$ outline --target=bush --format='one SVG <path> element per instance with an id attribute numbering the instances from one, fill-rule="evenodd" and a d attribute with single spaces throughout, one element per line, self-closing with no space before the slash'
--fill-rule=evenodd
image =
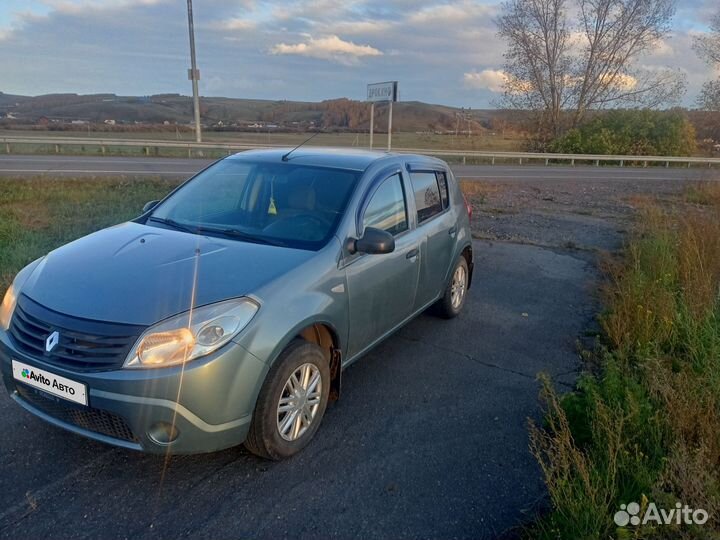
<path id="1" fill-rule="evenodd" d="M 552 152 L 563 153 L 609 155 L 670 156 L 690 156 L 696 151 L 696 134 L 693 126 L 681 111 L 617 110 L 600 114 L 579 128 L 573 129 L 563 136 L 553 141 L 548 149 Z"/>

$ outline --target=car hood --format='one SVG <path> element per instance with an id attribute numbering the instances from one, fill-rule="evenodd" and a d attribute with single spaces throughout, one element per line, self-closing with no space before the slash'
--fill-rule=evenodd
<path id="1" fill-rule="evenodd" d="M 44 258 L 22 287 L 22 293 L 46 307 L 64 314 L 95 320 L 144 325 L 149 325 L 189 309 L 192 304 L 198 306 L 249 294 L 313 257 L 314 252 L 197 235 L 129 222 L 89 235 L 57 249 Z"/>

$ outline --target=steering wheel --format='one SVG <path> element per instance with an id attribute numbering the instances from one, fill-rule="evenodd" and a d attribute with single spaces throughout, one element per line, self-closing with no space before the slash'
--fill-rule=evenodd
<path id="1" fill-rule="evenodd" d="M 317 236 L 318 231 L 324 234 L 329 225 L 324 219 L 319 216 L 307 213 L 309 214 L 299 214 L 282 218 L 270 224 L 264 231 L 268 233 L 276 233 L 284 231 L 291 234 L 292 236 L 307 237 L 307 232 L 316 233 L 309 236 Z"/>
<path id="2" fill-rule="evenodd" d="M 288 218 L 289 222 L 295 221 L 298 223 L 297 227 L 301 227 L 307 224 L 311 224 L 316 226 L 320 228 L 326 228 L 328 224 L 326 220 L 314 214 L 301 214 Z"/>

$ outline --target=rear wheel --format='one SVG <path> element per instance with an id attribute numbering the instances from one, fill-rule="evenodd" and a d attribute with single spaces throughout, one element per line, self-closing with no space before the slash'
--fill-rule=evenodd
<path id="1" fill-rule="evenodd" d="M 450 319 L 456 317 L 461 311 L 465 303 L 469 280 L 469 273 L 466 259 L 461 255 L 455 265 L 450 279 L 443 296 L 438 302 L 435 307 L 436 313 L 442 317 Z"/>
<path id="2" fill-rule="evenodd" d="M 321 348 L 314 344 L 299 339 L 292 342 L 273 365 L 260 392 L 245 445 L 248 450 L 257 455 L 268 459 L 279 460 L 287 458 L 298 452 L 308 444 L 318 429 L 327 405 L 330 383 L 330 372 L 328 362 Z"/>

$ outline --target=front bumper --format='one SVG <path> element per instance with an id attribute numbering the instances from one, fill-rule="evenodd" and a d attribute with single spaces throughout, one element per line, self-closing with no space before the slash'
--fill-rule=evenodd
<path id="1" fill-rule="evenodd" d="M 6 333 L 0 331 L 0 366 L 4 383 L 11 397 L 26 410 L 54 425 L 84 436 L 117 446 L 154 453 L 194 453 L 209 452 L 241 444 L 247 435 L 256 399 L 267 371 L 267 366 L 245 349 L 232 342 L 208 357 L 191 362 L 185 366 L 154 369 L 130 369 L 95 372 L 77 372 L 55 366 L 17 351 Z M 89 406 L 78 405 L 35 389 L 13 378 L 12 363 L 13 359 L 87 385 Z M 171 425 L 176 429 L 176 438 L 166 445 L 156 441 L 149 434 L 160 423 Z"/>

